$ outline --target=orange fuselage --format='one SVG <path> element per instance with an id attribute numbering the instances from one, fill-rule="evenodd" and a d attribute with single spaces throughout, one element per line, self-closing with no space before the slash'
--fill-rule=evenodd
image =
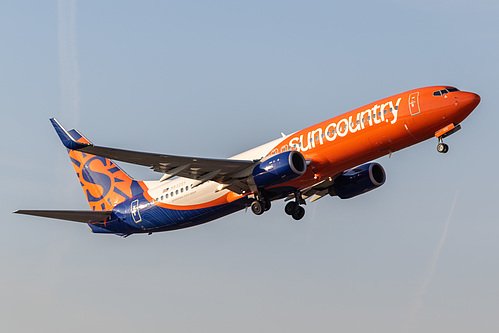
<path id="1" fill-rule="evenodd" d="M 476 94 L 470 92 L 456 91 L 449 92 L 439 96 L 434 96 L 434 92 L 454 88 L 443 86 L 434 86 L 409 91 L 386 98 L 372 103 L 304 129 L 293 134 L 284 142 L 272 150 L 271 154 L 275 154 L 291 149 L 300 151 L 306 159 L 311 161 L 311 165 L 306 174 L 289 184 L 298 188 L 305 188 L 314 184 L 319 180 L 334 176 L 348 169 L 410 146 L 433 137 L 437 131 L 450 124 L 458 125 L 473 111 L 480 101 L 480 97 Z"/>

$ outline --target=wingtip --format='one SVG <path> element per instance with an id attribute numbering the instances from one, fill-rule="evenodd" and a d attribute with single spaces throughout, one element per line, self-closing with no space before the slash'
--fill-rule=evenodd
<path id="1" fill-rule="evenodd" d="M 77 142 L 60 123 L 53 117 L 52 117 L 50 118 L 49 118 L 54 128 L 60 139 L 65 147 L 69 149 L 76 150 L 89 146 L 89 144 L 85 144 Z"/>

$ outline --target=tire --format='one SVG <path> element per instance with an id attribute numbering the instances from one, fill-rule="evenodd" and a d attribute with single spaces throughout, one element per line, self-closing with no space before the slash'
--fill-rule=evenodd
<path id="1" fill-rule="evenodd" d="M 305 213 L 305 209 L 303 207 L 299 206 L 298 205 L 297 211 L 293 214 L 292 215 L 293 219 L 297 220 L 301 220 L 304 217 Z"/>
<path id="2" fill-rule="evenodd" d="M 297 203 L 293 201 L 291 201 L 287 203 L 285 207 L 285 213 L 288 215 L 293 215 L 298 209 L 299 205 L 295 204 Z"/>
<path id="3" fill-rule="evenodd" d="M 447 153 L 449 150 L 449 146 L 447 144 L 443 143 L 439 143 L 437 146 L 437 151 L 440 153 Z"/>
<path id="4" fill-rule="evenodd" d="M 264 210 L 262 204 L 258 201 L 256 200 L 252 202 L 251 207 L 252 212 L 256 215 L 260 215 L 263 214 Z"/>

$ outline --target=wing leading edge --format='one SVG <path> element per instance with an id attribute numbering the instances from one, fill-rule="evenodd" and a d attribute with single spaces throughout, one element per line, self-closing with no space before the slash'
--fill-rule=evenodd
<path id="1" fill-rule="evenodd" d="M 223 187 L 240 194 L 244 193 L 250 189 L 248 182 L 248 178 L 259 161 L 220 159 L 214 159 L 168 155 L 155 153 L 141 152 L 112 148 L 97 146 L 93 145 L 90 141 L 82 136 L 84 140 L 80 140 L 76 141 L 59 123 L 55 118 L 50 118 L 51 122 L 65 147 L 71 149 L 110 159 L 149 167 L 153 170 L 164 174 L 161 180 L 165 180 L 174 176 L 178 176 L 188 178 L 195 180 L 194 186 L 210 180 L 220 183 Z"/>

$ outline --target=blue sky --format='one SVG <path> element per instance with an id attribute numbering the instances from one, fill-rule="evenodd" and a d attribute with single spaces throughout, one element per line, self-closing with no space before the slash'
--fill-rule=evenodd
<path id="1" fill-rule="evenodd" d="M 496 332 L 499 328 L 499 255 L 497 205 L 497 116 L 496 105 L 499 50 L 499 6 L 496 1 L 366 1 L 344 2 L 315 1 L 111 2 L 44 1 L 6 2 L 0 3 L 0 109 L 2 113 L 1 150 L 0 298 L 0 330 L 21 332 L 156 331 L 194 332 L 315 331 L 368 332 Z M 88 209 L 65 151 L 47 120 L 54 115 L 68 128 L 77 127 L 96 144 L 181 155 L 223 158 L 384 97 L 420 86 L 447 84 L 482 95 L 482 103 L 462 125 L 464 130 L 447 139 L 451 151 L 445 155 L 437 154 L 433 139 L 379 160 L 387 172 L 387 183 L 376 191 L 348 200 L 327 197 L 307 206 L 307 216 L 298 223 L 283 213 L 284 204 L 274 203 L 272 210 L 261 216 L 241 212 L 195 228 L 147 236 L 137 235 L 126 238 L 91 234 L 85 225 L 11 215 L 15 209 Z M 138 179 L 156 179 L 161 176 L 145 168 L 121 165 Z"/>

